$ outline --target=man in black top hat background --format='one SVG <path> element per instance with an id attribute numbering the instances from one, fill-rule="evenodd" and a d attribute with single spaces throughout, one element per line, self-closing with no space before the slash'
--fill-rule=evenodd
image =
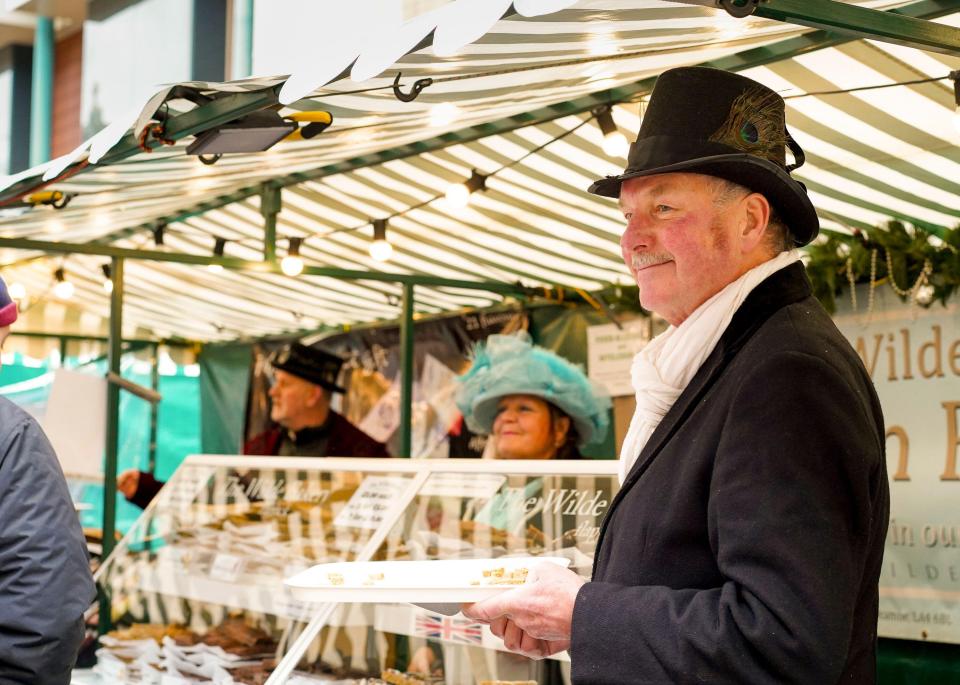
<path id="1" fill-rule="evenodd" d="M 574 683 L 859 684 L 875 682 L 878 582 L 889 510 L 882 413 L 864 365 L 814 297 L 795 247 L 813 241 L 820 226 L 804 187 L 789 174 L 803 162 L 803 153 L 786 130 L 784 101 L 773 91 L 739 75 L 706 68 L 677 68 L 660 75 L 623 174 L 595 182 L 590 191 L 618 199 L 627 224 L 620 242 L 624 259 L 639 287 L 641 304 L 672 324 L 635 357 L 631 375 L 639 404 L 621 454 L 621 488 L 607 512 L 596 548 L 592 582 L 549 563 L 532 568 L 533 582 L 463 609 L 468 616 L 487 622 L 508 648 L 537 658 L 569 648 Z M 793 152 L 794 164 L 786 165 L 786 148 Z"/>
<path id="2" fill-rule="evenodd" d="M 317 348 L 295 343 L 274 354 L 270 361 L 275 377 L 268 394 L 271 400 L 271 419 L 278 425 L 247 441 L 244 454 L 265 454 L 287 456 L 327 456 L 388 457 L 385 445 L 374 440 L 330 408 L 331 393 L 344 393 L 345 389 L 336 383 L 343 362 L 341 358 Z"/>
<path id="3" fill-rule="evenodd" d="M 294 343 L 279 350 L 270 359 L 274 380 L 268 393 L 271 400 L 271 418 L 275 425 L 247 441 L 242 449 L 245 455 L 380 457 L 390 457 L 384 444 L 376 441 L 330 408 L 331 393 L 346 391 L 336 383 L 344 360 L 318 348 Z M 148 473 L 135 470 L 124 471 L 118 478 L 118 488 L 129 501 L 144 509 L 164 484 Z"/>

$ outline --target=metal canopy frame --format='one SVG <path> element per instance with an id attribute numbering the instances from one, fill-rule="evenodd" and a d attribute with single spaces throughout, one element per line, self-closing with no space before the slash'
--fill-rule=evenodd
<path id="1" fill-rule="evenodd" d="M 276 260 L 276 218 L 281 206 L 281 188 L 429 152 L 592 110 L 599 104 L 625 102 L 651 92 L 655 77 L 633 83 L 376 153 L 351 158 L 307 172 L 286 175 L 218 197 L 148 223 L 132 226 L 89 243 L 65 243 L 15 238 L 0 238 L 0 247 L 55 253 L 95 254 L 112 257 L 111 322 L 109 340 L 109 370 L 119 374 L 125 259 L 137 259 L 198 265 L 219 264 L 229 269 L 267 273 L 281 273 Z M 953 55 L 960 54 L 960 30 L 928 21 L 960 10 L 960 0 L 921 0 L 891 11 L 872 10 L 832 0 L 672 0 L 678 2 L 725 9 L 735 16 L 755 16 L 817 28 L 815 32 L 705 63 L 703 65 L 733 71 L 760 66 L 858 39 L 869 38 Z M 264 222 L 264 261 L 257 262 L 221 257 L 121 248 L 108 244 L 138 231 L 180 221 L 254 196 L 259 194 Z M 418 275 L 352 271 L 343 269 L 305 266 L 303 274 L 345 279 L 387 281 L 403 284 L 400 330 L 402 366 L 401 407 L 401 443 L 404 453 L 410 449 L 413 350 L 414 292 L 416 284 L 471 289 L 515 295 L 529 295 L 531 290 L 518 284 L 466 281 Z M 262 109 L 278 105 L 281 84 L 258 91 L 226 95 L 169 119 L 165 125 L 165 139 L 177 141 Z M 108 555 L 114 543 L 119 389 L 111 383 L 108 390 L 108 414 L 104 496 L 103 555 Z M 119 162 L 141 152 L 141 142 L 130 133 L 100 161 L 104 165 Z M 0 192 L 0 206 L 14 202 L 41 186 L 35 177 L 21 180 Z M 101 631 L 108 630 L 111 622 L 109 598 L 101 597 Z M 83 170 L 86 160 L 69 165 L 58 178 L 65 178 Z M 147 141 L 147 145 L 158 148 L 160 141 Z"/>
<path id="2" fill-rule="evenodd" d="M 756 7 L 755 16 L 816 28 L 837 31 L 856 38 L 875 39 L 908 47 L 953 55 L 960 53 L 960 29 L 924 20 L 918 17 L 874 10 L 829 0 L 765 0 Z"/>

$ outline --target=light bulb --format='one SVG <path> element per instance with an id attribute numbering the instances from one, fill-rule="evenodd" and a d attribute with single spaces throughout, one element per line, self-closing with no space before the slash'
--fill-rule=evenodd
<path id="1" fill-rule="evenodd" d="M 618 157 L 625 158 L 629 152 L 629 143 L 625 136 L 617 130 L 604 136 L 602 148 L 605 154 L 610 157 Z"/>
<path id="2" fill-rule="evenodd" d="M 446 126 L 461 116 L 461 109 L 455 104 L 448 102 L 444 102 L 434 105 L 431 109 L 429 115 L 430 125 L 436 127 Z"/>
<path id="3" fill-rule="evenodd" d="M 8 292 L 12 300 L 21 300 L 26 299 L 26 290 L 24 285 L 19 282 L 12 282 L 8 289 Z"/>
<path id="4" fill-rule="evenodd" d="M 207 264 L 207 270 L 212 273 L 221 273 L 223 270 L 223 266 L 219 264 Z"/>
<path id="5" fill-rule="evenodd" d="M 74 295 L 75 287 L 73 283 L 67 280 L 58 281 L 54 287 L 54 293 L 56 297 L 62 300 L 70 299 Z"/>
<path id="6" fill-rule="evenodd" d="M 393 249 L 391 243 L 384 239 L 379 239 L 372 242 L 369 249 L 369 253 L 372 259 L 381 262 L 386 262 L 392 257 Z"/>
<path id="7" fill-rule="evenodd" d="M 103 289 L 105 293 L 109 294 L 113 292 L 114 286 L 112 280 L 104 280 L 102 284 Z"/>
<path id="8" fill-rule="evenodd" d="M 447 203 L 454 208 L 461 209 L 468 206 L 470 198 L 470 192 L 464 183 L 456 183 L 448 186 L 445 196 Z"/>
<path id="9" fill-rule="evenodd" d="M 301 257 L 296 255 L 287 255 L 282 258 L 280 265 L 282 272 L 286 275 L 292 277 L 299 275 L 304 270 L 304 263 Z"/>

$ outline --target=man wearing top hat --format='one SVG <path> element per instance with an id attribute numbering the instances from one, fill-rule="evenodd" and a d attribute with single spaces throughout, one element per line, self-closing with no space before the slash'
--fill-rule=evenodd
<path id="1" fill-rule="evenodd" d="M 606 514 L 597 546 L 591 583 L 555 566 L 535 567 L 535 582 L 464 609 L 468 616 L 488 622 L 509 648 L 537 658 L 569 648 L 574 683 L 834 684 L 875 682 L 878 581 L 889 511 L 883 421 L 877 396 L 862 363 L 814 297 L 796 250 L 818 235 L 818 218 L 803 186 L 789 174 L 803 163 L 803 153 L 786 130 L 783 100 L 768 88 L 736 74 L 705 68 L 677 68 L 660 76 L 623 174 L 595 182 L 590 192 L 618 199 L 627 224 L 621 240 L 623 258 L 639 286 L 640 303 L 672 324 L 635 357 L 631 374 L 639 403 L 621 452 L 621 489 Z"/>
<path id="2" fill-rule="evenodd" d="M 244 445 L 243 453 L 249 455 L 307 456 L 389 457 L 385 445 L 373 439 L 330 408 L 331 392 L 346 392 L 337 382 L 343 360 L 339 357 L 314 347 L 293 343 L 273 354 L 270 360 L 274 378 L 268 394 L 271 400 L 271 419 L 276 425 L 248 440 Z M 118 477 L 118 487 L 128 500 L 144 508 L 164 484 L 148 473 L 130 469 Z"/>

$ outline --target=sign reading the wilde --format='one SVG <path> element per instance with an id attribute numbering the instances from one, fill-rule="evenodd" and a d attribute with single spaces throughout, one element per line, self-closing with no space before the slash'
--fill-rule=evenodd
<path id="1" fill-rule="evenodd" d="M 856 349 L 876 385 L 884 413 L 887 441 L 887 463 L 891 495 L 891 512 L 880 584 L 879 635 L 889 637 L 960 643 L 960 462 L 960 433 L 960 309 L 955 303 L 946 308 L 936 304 L 928 310 L 902 303 L 885 287 L 876 291 L 876 306 L 868 320 L 866 312 L 852 313 L 849 303 L 833 318 Z M 867 293 L 860 290 L 858 300 L 866 303 Z"/>

